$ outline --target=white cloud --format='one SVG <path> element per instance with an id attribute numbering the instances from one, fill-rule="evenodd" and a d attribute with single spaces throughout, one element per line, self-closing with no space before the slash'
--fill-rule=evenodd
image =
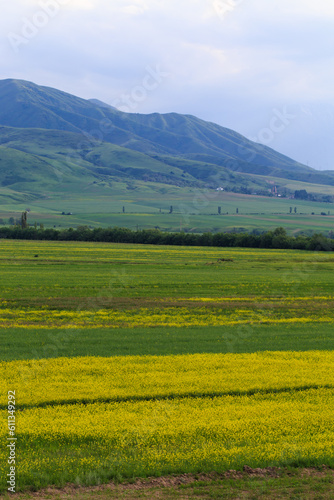
<path id="1" fill-rule="evenodd" d="M 23 17 L 32 22 L 43 0 L 14 0 L 5 4 L 0 21 L 1 42 L 0 51 L 2 64 L 0 78 L 16 77 L 59 88 L 84 97 L 97 97 L 110 102 L 143 81 L 146 66 L 158 64 L 171 76 L 137 108 L 137 112 L 174 111 L 194 114 L 251 135 L 264 126 L 274 107 L 283 104 L 298 106 L 308 103 L 318 106 L 334 105 L 332 86 L 334 71 L 332 50 L 334 39 L 333 29 L 334 3 L 323 0 L 228 0 L 233 7 L 224 17 L 218 15 L 212 0 L 114 0 L 61 0 L 63 6 L 16 54 L 8 43 L 7 32 L 22 33 Z M 293 144 L 293 134 L 286 132 L 286 144 Z M 285 136 L 280 138 L 280 148 L 284 144 Z M 325 135 L 333 132 L 326 125 Z"/>
<path id="2" fill-rule="evenodd" d="M 131 15 L 135 16 L 143 14 L 149 9 L 149 7 L 146 1 L 138 0 L 132 0 L 132 2 L 121 7 L 121 12 Z"/>

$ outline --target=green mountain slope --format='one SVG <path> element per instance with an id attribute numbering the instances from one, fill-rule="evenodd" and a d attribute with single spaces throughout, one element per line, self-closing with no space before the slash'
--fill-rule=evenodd
<path id="1" fill-rule="evenodd" d="M 14 80 L 2 80 L 0 84 L 0 124 L 20 128 L 35 128 L 52 129 L 83 133 L 88 137 L 97 137 L 101 140 L 115 144 L 150 155 L 166 155 L 221 165 L 222 159 L 260 166 L 275 167 L 285 171 L 309 173 L 311 169 L 271 149 L 248 140 L 236 132 L 212 123 L 206 122 L 190 115 L 171 113 L 163 115 L 156 113 L 146 115 L 121 112 L 96 100 L 85 100 L 55 89 L 39 86 L 29 82 Z"/>
<path id="2" fill-rule="evenodd" d="M 15 197 L 19 192 L 38 197 L 47 193 L 79 193 L 93 186 L 105 186 L 117 181 L 126 189 L 133 189 L 134 183 L 155 183 L 186 188 L 216 188 L 220 186 L 241 193 L 268 194 L 273 184 L 281 186 L 288 194 L 287 181 L 309 184 L 328 186 L 334 186 L 334 172 L 320 172 L 300 164 L 270 148 L 252 142 L 234 131 L 189 115 L 152 113 L 147 115 L 124 113 L 96 99 L 85 100 L 53 88 L 43 87 L 22 80 L 1 80 L 0 85 L 0 185 Z"/>
<path id="3" fill-rule="evenodd" d="M 168 157 L 154 158 L 139 152 L 105 142 L 93 141 L 88 143 L 82 135 L 65 131 L 38 129 L 20 129 L 0 126 L 0 185 L 19 191 L 38 194 L 42 191 L 72 190 L 76 192 L 89 185 L 111 180 L 125 182 L 141 181 L 158 183 L 184 187 L 214 187 L 218 183 L 231 186 L 252 184 L 248 176 L 212 164 Z M 255 188 L 266 187 L 262 178 L 257 182 L 253 182 Z"/>

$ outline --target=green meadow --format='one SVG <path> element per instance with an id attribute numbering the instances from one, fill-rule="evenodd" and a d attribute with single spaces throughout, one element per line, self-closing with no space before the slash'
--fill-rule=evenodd
<path id="1" fill-rule="evenodd" d="M 93 355 L 170 354 L 204 352 L 252 352 L 264 350 L 290 350 L 331 349 L 334 337 L 331 321 L 321 322 L 320 318 L 332 314 L 333 297 L 332 276 L 334 268 L 334 256 L 330 253 L 279 250 L 178 247 L 77 242 L 12 241 L 2 240 L 0 252 L 1 282 L 0 293 L 2 310 L 22 312 L 40 310 L 51 311 L 90 311 L 93 316 L 98 310 L 115 311 L 121 314 L 144 309 L 149 317 L 150 311 L 169 309 L 175 315 L 186 308 L 191 309 L 192 318 L 189 325 L 168 326 L 147 326 L 145 318 L 135 328 L 120 324 L 96 328 L 91 319 L 85 328 L 75 328 L 69 324 L 65 329 L 51 323 L 47 329 L 32 326 L 28 329 L 24 323 L 19 327 L 8 320 L 0 331 L 1 356 L 3 360 L 28 359 L 43 357 Z M 200 314 L 203 307 L 212 315 L 225 313 L 236 323 L 215 326 L 205 325 L 196 326 L 196 314 Z M 243 318 L 246 313 L 258 315 L 248 323 Z M 304 324 L 302 319 L 312 316 L 312 321 Z M 202 302 L 201 298 L 210 298 L 213 302 Z M 200 300 L 190 302 L 194 297 Z M 62 335 L 68 340 L 62 342 Z"/>
<path id="2" fill-rule="evenodd" d="M 66 191 L 66 185 L 58 192 L 46 192 L 44 197 L 19 193 L 9 192 L 7 188 L 3 188 L 3 195 L 0 191 L 0 219 L 7 224 L 10 217 L 18 220 L 24 210 L 29 209 L 28 224 L 41 223 L 46 227 L 64 228 L 85 225 L 92 227 L 106 227 L 113 226 L 144 229 L 158 228 L 164 231 L 176 232 L 180 230 L 199 233 L 207 231 L 213 232 L 238 230 L 249 231 L 257 230 L 262 231 L 271 230 L 283 225 L 290 234 L 322 232 L 326 235 L 333 230 L 334 204 L 282 198 L 239 194 L 228 192 L 219 192 L 212 189 L 190 188 L 163 185 L 156 183 L 142 183 L 138 181 L 132 186 L 120 182 L 91 184 L 87 187 L 77 186 L 77 191 Z M 221 214 L 217 214 L 220 206 Z"/>

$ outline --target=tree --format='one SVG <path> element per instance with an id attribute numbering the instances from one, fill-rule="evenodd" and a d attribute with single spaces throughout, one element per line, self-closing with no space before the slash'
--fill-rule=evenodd
<path id="1" fill-rule="evenodd" d="M 21 225 L 22 229 L 26 229 L 27 227 L 27 211 L 26 211 L 22 213 L 21 218 Z"/>
<path id="2" fill-rule="evenodd" d="M 273 231 L 272 246 L 274 248 L 282 248 L 282 249 L 286 248 L 290 248 L 291 244 L 287 235 L 286 230 L 282 227 L 278 227 Z"/>
<path id="3" fill-rule="evenodd" d="M 294 194 L 295 199 L 300 199 L 304 200 L 308 199 L 308 194 L 306 190 L 304 189 L 300 190 L 296 190 Z"/>
<path id="4" fill-rule="evenodd" d="M 280 227 L 276 228 L 273 232 L 274 237 L 275 236 L 279 236 L 286 237 L 287 235 L 287 234 L 286 230 L 282 227 Z"/>
<path id="5" fill-rule="evenodd" d="M 331 245 L 330 240 L 326 239 L 323 234 L 319 233 L 315 233 L 310 239 L 308 243 L 307 248 L 308 250 L 317 251 L 328 251 L 333 250 Z"/>

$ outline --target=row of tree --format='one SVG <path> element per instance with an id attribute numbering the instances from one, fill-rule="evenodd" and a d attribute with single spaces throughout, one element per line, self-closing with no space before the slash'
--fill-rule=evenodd
<path id="1" fill-rule="evenodd" d="M 288 236 L 284 228 L 280 227 L 274 230 L 260 234 L 242 233 L 211 233 L 195 234 L 182 232 L 178 233 L 167 233 L 154 229 L 134 231 L 126 228 L 115 227 L 111 228 L 99 228 L 91 229 L 86 226 L 80 226 L 76 229 L 71 228 L 62 230 L 27 227 L 16 226 L 0 228 L 0 238 L 30 240 L 75 241 L 129 243 L 164 245 L 202 246 L 227 247 L 269 248 L 282 249 L 294 249 L 318 251 L 334 251 L 334 240 L 325 237 L 321 234 L 315 234 L 311 236 Z"/>

